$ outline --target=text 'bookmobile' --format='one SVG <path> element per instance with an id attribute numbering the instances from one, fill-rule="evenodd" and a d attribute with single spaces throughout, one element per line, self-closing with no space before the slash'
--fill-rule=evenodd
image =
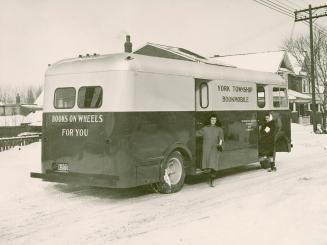
<path id="1" fill-rule="evenodd" d="M 190 61 L 153 57 L 132 53 L 120 53 L 122 54 L 98 55 L 61 61 L 49 67 L 45 76 L 42 152 L 42 173 L 31 173 L 31 176 L 54 182 L 75 182 L 88 185 L 118 188 L 125 188 L 151 184 L 161 193 L 178 192 L 182 187 L 186 176 L 201 173 L 202 139 L 196 136 L 196 131 L 206 124 L 210 114 L 215 113 L 221 122 L 224 133 L 225 142 L 219 169 L 221 170 L 259 161 L 260 149 L 258 142 L 258 121 L 263 119 L 265 112 L 270 111 L 273 115 L 277 125 L 276 141 L 277 151 L 290 151 L 290 116 L 287 97 L 287 83 L 277 74 L 239 69 L 234 67 L 223 66 Z"/>

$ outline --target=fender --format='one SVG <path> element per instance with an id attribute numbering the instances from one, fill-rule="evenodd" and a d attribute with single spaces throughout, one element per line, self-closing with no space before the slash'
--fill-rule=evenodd
<path id="1" fill-rule="evenodd" d="M 190 163 L 193 162 L 193 156 L 191 151 L 185 144 L 178 142 L 176 142 L 172 144 L 163 152 L 164 159 L 162 160 L 165 161 L 170 154 L 176 149 L 181 152 L 181 153 L 185 158 L 186 168 L 190 167 Z"/>

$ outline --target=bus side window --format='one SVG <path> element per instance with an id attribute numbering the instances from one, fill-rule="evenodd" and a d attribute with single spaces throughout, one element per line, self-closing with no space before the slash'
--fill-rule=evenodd
<path id="1" fill-rule="evenodd" d="M 259 108 L 264 108 L 265 106 L 265 90 L 264 86 L 260 85 L 257 85 L 257 104 Z"/>
<path id="2" fill-rule="evenodd" d="M 204 82 L 200 84 L 200 107 L 203 108 L 207 108 L 209 105 L 209 91 L 208 84 L 205 82 Z"/>
<path id="3" fill-rule="evenodd" d="M 78 92 L 78 107 L 81 108 L 97 108 L 101 107 L 102 103 L 102 97 L 103 91 L 102 93 L 102 88 L 98 86 L 84 86 L 86 87 L 81 87 Z"/>
<path id="4" fill-rule="evenodd" d="M 58 88 L 55 90 L 54 97 L 54 107 L 57 109 L 70 109 L 74 107 L 75 105 L 75 96 L 76 92 L 75 88 L 69 87 L 64 87 L 62 88 Z"/>
<path id="5" fill-rule="evenodd" d="M 287 93 L 286 88 L 273 87 L 273 106 L 276 107 L 288 107 L 287 100 Z"/>

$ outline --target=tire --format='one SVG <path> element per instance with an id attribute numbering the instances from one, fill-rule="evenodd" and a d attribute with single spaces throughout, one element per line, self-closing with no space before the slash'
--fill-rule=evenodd
<path id="1" fill-rule="evenodd" d="M 180 152 L 176 151 L 174 151 L 165 159 L 161 165 L 160 176 L 160 182 L 153 184 L 152 187 L 156 192 L 167 194 L 177 192 L 182 189 L 183 185 L 184 185 L 185 175 L 184 162 L 183 157 Z"/>

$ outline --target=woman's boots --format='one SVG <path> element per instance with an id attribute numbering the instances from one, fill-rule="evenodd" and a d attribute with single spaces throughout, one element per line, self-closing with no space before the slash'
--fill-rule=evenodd
<path id="1" fill-rule="evenodd" d="M 214 187 L 215 185 L 214 186 L 214 181 L 216 177 L 216 171 L 212 169 L 211 170 L 209 174 L 210 176 L 210 184 L 209 182 L 210 187 Z"/>

